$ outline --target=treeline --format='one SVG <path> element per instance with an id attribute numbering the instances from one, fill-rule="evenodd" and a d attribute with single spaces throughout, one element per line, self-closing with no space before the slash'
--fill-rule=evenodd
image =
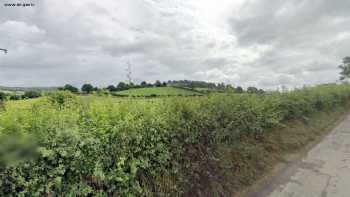
<path id="1" fill-rule="evenodd" d="M 199 91 L 203 93 L 216 92 L 224 92 L 247 93 L 257 93 L 257 94 L 266 92 L 262 89 L 259 89 L 255 87 L 249 87 L 245 89 L 240 86 L 235 87 L 231 84 L 219 83 L 215 83 L 202 81 L 180 80 L 178 81 L 174 80 L 170 80 L 166 82 L 162 82 L 158 80 L 153 83 L 149 83 L 144 81 L 139 84 L 133 83 L 129 83 L 121 82 L 116 85 L 110 85 L 104 88 L 99 88 L 94 86 L 90 84 L 84 84 L 80 89 L 72 85 L 68 84 L 63 87 L 59 88 L 59 90 L 64 90 L 69 91 L 73 93 L 79 93 L 79 92 L 88 94 L 97 91 L 101 91 L 106 90 L 110 92 L 116 92 L 121 91 L 138 88 L 166 87 L 168 86 L 173 87 L 189 89 Z"/>
<path id="2" fill-rule="evenodd" d="M 169 86 L 179 87 L 196 88 L 204 88 L 215 89 L 220 87 L 220 88 L 222 87 L 221 84 L 218 84 L 210 82 L 200 81 L 182 80 L 169 80 L 168 82 Z"/>
<path id="3" fill-rule="evenodd" d="M 148 83 L 145 81 L 144 81 L 139 84 L 131 83 L 120 82 L 116 85 L 110 85 L 104 88 L 99 88 L 90 84 L 83 84 L 81 88 L 80 89 L 72 85 L 68 84 L 58 89 L 60 90 L 69 91 L 73 93 L 79 93 L 79 92 L 88 94 L 93 92 L 106 90 L 110 92 L 124 91 L 125 90 L 137 88 L 159 87 L 166 87 L 167 85 L 167 83 L 166 82 L 162 82 L 158 80 L 154 83 Z"/>
<path id="4" fill-rule="evenodd" d="M 43 95 L 38 91 L 25 91 L 27 92 L 23 92 L 25 93 L 21 95 L 14 93 L 8 93 L 0 92 L 0 101 L 9 100 L 16 100 L 31 99 L 40 97 Z"/>
<path id="5" fill-rule="evenodd" d="M 58 90 L 64 91 L 68 91 L 77 94 L 90 94 L 94 92 L 105 94 L 132 89 L 141 88 L 164 87 L 168 86 L 173 87 L 187 89 L 205 94 L 219 92 L 231 92 L 240 94 L 241 93 L 262 94 L 266 91 L 253 87 L 249 87 L 246 89 L 244 89 L 240 86 L 235 87 L 231 84 L 219 83 L 215 83 L 202 81 L 180 80 L 170 80 L 166 82 L 162 82 L 158 80 L 153 83 L 151 83 L 144 81 L 138 84 L 136 83 L 130 83 L 120 82 L 116 85 L 110 85 L 104 88 L 100 88 L 89 83 L 84 84 L 79 88 L 70 84 L 58 88 Z M 43 91 L 37 87 L 36 89 L 26 91 L 22 94 L 14 93 L 10 93 L 0 92 L 0 100 L 17 100 L 37 98 L 44 94 L 41 92 L 49 91 L 49 89 Z"/>
<path id="6" fill-rule="evenodd" d="M 118 83 L 118 85 L 110 85 L 104 88 L 100 88 L 91 84 L 83 84 L 81 88 L 78 88 L 72 85 L 68 84 L 62 87 L 60 87 L 56 90 L 67 91 L 77 94 L 79 93 L 88 94 L 95 92 L 101 92 L 105 91 L 114 92 L 126 90 L 136 88 L 159 87 L 166 87 L 168 83 L 164 82 L 160 82 L 158 79 L 155 83 L 148 83 L 144 81 L 139 84 L 130 83 L 130 84 L 122 82 Z M 16 100 L 31 99 L 40 97 L 44 95 L 42 89 L 38 88 L 31 90 L 26 91 L 22 94 L 15 93 L 18 91 L 23 89 L 18 88 L 14 88 L 10 90 L 15 90 L 14 93 L 9 93 L 3 92 L 2 93 L 0 89 L 0 101 L 9 100 Z M 52 87 L 51 89 L 47 88 L 43 89 L 48 92 L 52 92 Z"/>
<path id="7" fill-rule="evenodd" d="M 139 84 L 129 83 L 120 82 L 117 86 L 111 85 L 109 85 L 106 89 L 110 91 L 111 92 L 121 91 L 136 88 L 143 88 L 160 87 L 166 87 L 168 84 L 166 82 L 162 82 L 158 80 L 154 83 L 149 83 L 145 81 L 143 81 Z"/>

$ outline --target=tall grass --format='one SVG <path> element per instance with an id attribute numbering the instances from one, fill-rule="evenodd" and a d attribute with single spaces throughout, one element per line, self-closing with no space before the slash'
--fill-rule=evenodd
<path id="1" fill-rule="evenodd" d="M 203 187 L 203 178 L 215 177 L 216 167 L 208 165 L 217 159 L 215 154 L 222 146 L 233 145 L 242 148 L 243 139 L 258 139 L 271 128 L 283 125 L 287 122 L 296 119 L 306 121 L 313 114 L 344 106 L 350 102 L 350 85 L 327 85 L 284 93 L 273 93 L 262 95 L 239 94 L 235 95 L 214 95 L 198 98 L 171 98 L 148 101 L 124 99 L 121 103 L 108 98 L 87 101 L 66 92 L 58 92 L 33 101 L 7 103 L 0 113 L 0 196 L 19 195 L 41 196 L 45 195 L 57 196 L 172 196 L 189 195 L 194 189 Z"/>

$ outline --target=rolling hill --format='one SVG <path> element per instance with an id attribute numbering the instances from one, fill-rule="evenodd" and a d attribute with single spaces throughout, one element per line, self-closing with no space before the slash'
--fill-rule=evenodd
<path id="1" fill-rule="evenodd" d="M 35 91 L 39 92 L 46 91 L 54 91 L 58 89 L 58 87 L 12 87 L 0 86 L 0 91 L 7 92 L 18 92 Z"/>
<path id="2" fill-rule="evenodd" d="M 117 95 L 128 96 L 197 96 L 204 95 L 198 92 L 180 88 L 170 87 L 153 87 L 151 88 L 143 88 L 131 89 L 123 91 L 117 92 Z"/>

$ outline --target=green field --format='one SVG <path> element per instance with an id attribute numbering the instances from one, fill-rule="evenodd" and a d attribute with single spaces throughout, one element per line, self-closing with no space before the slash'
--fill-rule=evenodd
<path id="1" fill-rule="evenodd" d="M 145 88 L 133 89 L 117 92 L 118 95 L 137 96 L 150 96 L 154 95 L 159 96 L 188 96 L 203 95 L 199 93 L 189 90 L 182 89 L 173 87 L 153 87 L 151 88 Z"/>
<path id="2" fill-rule="evenodd" d="M 0 86 L 0 90 L 4 91 L 15 92 L 20 92 L 33 91 L 42 92 L 55 91 L 59 88 L 57 87 L 10 87 Z"/>
<path id="3" fill-rule="evenodd" d="M 207 93 L 222 93 L 226 91 L 224 90 L 216 89 L 212 88 L 195 88 L 195 90 L 200 92 Z"/>

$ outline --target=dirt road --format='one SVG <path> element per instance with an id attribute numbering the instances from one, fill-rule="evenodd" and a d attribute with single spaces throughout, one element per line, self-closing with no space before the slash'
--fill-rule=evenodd
<path id="1" fill-rule="evenodd" d="M 262 191 L 254 195 L 260 197 L 350 197 L 350 116 L 344 119 L 335 129 L 308 153 L 302 160 L 291 165 L 273 180 L 271 184 Z"/>

